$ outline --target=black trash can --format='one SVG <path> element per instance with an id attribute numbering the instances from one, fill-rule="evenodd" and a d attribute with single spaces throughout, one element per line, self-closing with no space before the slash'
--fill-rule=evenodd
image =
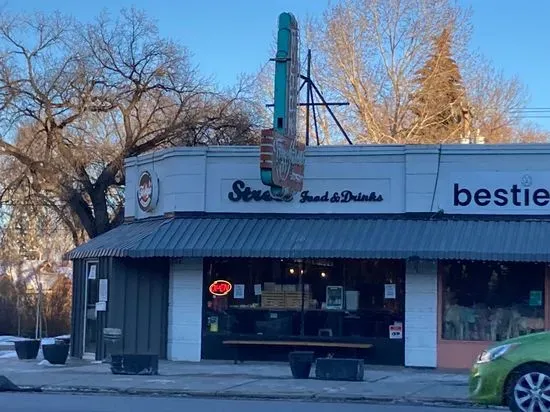
<path id="1" fill-rule="evenodd" d="M 108 362 L 112 364 L 112 355 L 122 355 L 122 330 L 119 328 L 104 328 L 103 331 L 104 339 L 106 346 L 108 358 Z M 120 357 L 116 359 L 121 359 Z"/>
<path id="2" fill-rule="evenodd" d="M 289 360 L 292 376 L 296 379 L 308 379 L 310 374 L 312 364 L 314 360 L 314 352 L 310 351 L 295 351 L 289 353 Z"/>
<path id="3" fill-rule="evenodd" d="M 13 342 L 19 360 L 36 359 L 37 357 L 40 346 L 40 339 L 27 339 L 25 340 L 18 340 Z"/>

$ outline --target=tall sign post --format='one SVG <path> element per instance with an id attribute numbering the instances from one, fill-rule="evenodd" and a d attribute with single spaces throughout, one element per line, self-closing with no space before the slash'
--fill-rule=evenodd
<path id="1" fill-rule="evenodd" d="M 277 44 L 277 53 L 275 58 L 274 109 L 273 128 L 262 131 L 262 136 L 260 150 L 260 167 L 262 183 L 271 187 L 271 193 L 275 198 L 291 199 L 294 194 L 302 190 L 305 158 L 305 144 L 298 140 L 297 133 L 297 115 L 300 73 L 299 54 L 299 33 L 297 19 L 290 13 L 283 13 L 279 16 Z"/>

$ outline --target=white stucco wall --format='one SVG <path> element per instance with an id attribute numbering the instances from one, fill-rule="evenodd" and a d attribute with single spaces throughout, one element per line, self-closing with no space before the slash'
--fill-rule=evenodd
<path id="1" fill-rule="evenodd" d="M 125 217 L 144 218 L 154 216 L 161 216 L 172 211 L 204 211 L 206 168 L 206 158 L 207 150 L 203 148 L 176 148 L 127 159 L 126 166 Z M 137 190 L 139 175 L 146 170 L 153 170 L 159 178 L 159 200 L 155 209 L 151 213 L 144 212 L 138 207 Z"/>
<path id="2" fill-rule="evenodd" d="M 203 264 L 203 259 L 187 259 L 180 262 L 174 260 L 170 267 L 170 276 L 168 310 L 168 328 L 167 359 L 177 361 L 200 361 L 201 357 L 202 308 Z"/>
<path id="3" fill-rule="evenodd" d="M 126 216 L 139 219 L 174 212 L 261 213 L 351 213 L 356 214 L 422 212 L 440 212 L 458 214 L 549 214 L 550 208 L 550 167 L 550 144 L 533 145 L 490 145 L 342 146 L 307 147 L 306 154 L 304 189 L 311 195 L 331 194 L 349 190 L 355 193 L 369 194 L 374 192 L 383 196 L 383 202 L 300 202 L 300 195 L 290 202 L 258 201 L 233 201 L 229 198 L 234 182 L 239 180 L 252 190 L 263 192 L 268 189 L 260 182 L 259 149 L 255 147 L 176 148 L 127 159 L 126 164 Z M 151 212 L 143 212 L 138 206 L 136 193 L 138 176 L 145 170 L 152 170 L 159 176 L 159 199 L 157 207 Z M 486 203 L 487 190 L 491 198 L 488 204 L 476 204 L 474 200 L 467 205 L 454 205 L 454 184 L 471 191 L 472 199 L 481 188 L 481 203 Z M 530 204 L 526 205 L 524 201 L 514 204 L 510 190 L 515 183 L 521 189 L 530 188 Z M 495 192 L 504 188 L 509 199 L 506 205 L 495 204 Z M 533 194 L 537 189 L 541 205 L 534 204 Z M 519 196 L 524 199 L 525 190 Z"/>
<path id="4" fill-rule="evenodd" d="M 405 304 L 405 365 L 413 367 L 437 367 L 437 287 L 438 283 L 437 272 L 437 261 L 418 261 L 416 262 L 407 262 L 406 271 Z"/>

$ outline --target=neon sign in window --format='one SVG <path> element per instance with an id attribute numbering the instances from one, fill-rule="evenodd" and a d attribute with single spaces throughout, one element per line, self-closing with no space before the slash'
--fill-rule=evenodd
<path id="1" fill-rule="evenodd" d="M 216 280 L 209 286 L 209 290 L 212 295 L 219 296 L 224 296 L 228 294 L 229 294 L 232 289 L 232 285 L 229 281 L 223 280 Z"/>

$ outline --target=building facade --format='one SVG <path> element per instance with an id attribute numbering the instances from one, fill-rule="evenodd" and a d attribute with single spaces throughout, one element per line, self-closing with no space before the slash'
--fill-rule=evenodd
<path id="1" fill-rule="evenodd" d="M 126 159 L 126 223 L 67 254 L 73 261 L 73 357 L 92 353 L 99 360 L 108 352 L 103 328 L 121 328 L 124 351 L 154 352 L 167 359 L 192 361 L 232 358 L 223 342 L 234 337 L 278 340 L 292 338 L 371 343 L 373 347 L 365 352 L 366 362 L 423 367 L 469 367 L 477 354 L 493 341 L 550 328 L 548 295 L 550 251 L 550 145 L 479 145 L 307 147 L 303 191 L 287 202 L 273 199 L 259 176 L 259 151 L 257 147 L 177 148 Z M 250 359 L 283 359 L 286 353 L 270 350 L 249 350 Z"/>

